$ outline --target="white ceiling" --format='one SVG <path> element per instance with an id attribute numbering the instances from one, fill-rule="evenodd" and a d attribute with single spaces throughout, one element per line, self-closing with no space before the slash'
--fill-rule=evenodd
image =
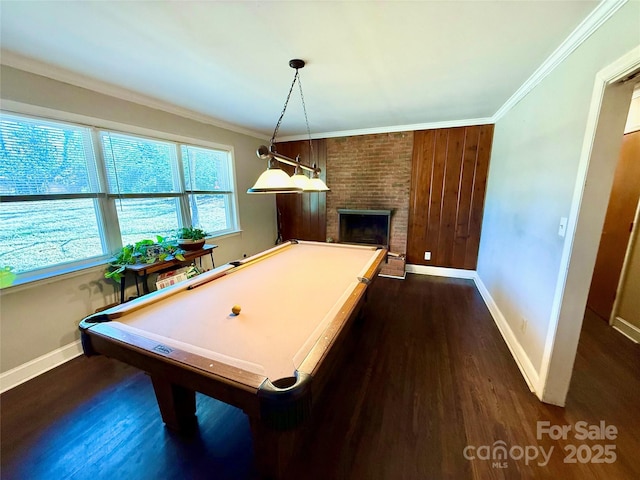
<path id="1" fill-rule="evenodd" d="M 235 129 L 271 136 L 295 72 L 287 64 L 291 58 L 303 58 L 308 65 L 300 71 L 312 136 L 453 121 L 490 118 L 594 9 L 598 1 L 362 1 L 340 2 L 306 1 L 287 2 L 195 1 L 99 1 L 4 1 L 0 3 L 2 62 L 85 86 L 174 111 L 186 112 Z M 277 138 L 307 134 L 298 90 L 295 90 Z"/>

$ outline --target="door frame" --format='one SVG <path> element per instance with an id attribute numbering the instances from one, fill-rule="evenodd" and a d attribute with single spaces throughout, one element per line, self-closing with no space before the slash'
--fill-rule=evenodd
<path id="1" fill-rule="evenodd" d="M 538 394 L 541 400 L 547 403 L 564 406 L 571 378 L 590 285 L 607 206 L 623 136 L 624 128 L 635 82 L 626 80 L 640 71 L 640 44 L 613 63 L 599 71 L 596 75 L 581 153 L 568 223 L 567 234 L 563 249 L 559 276 L 558 276 L 540 372 Z"/>

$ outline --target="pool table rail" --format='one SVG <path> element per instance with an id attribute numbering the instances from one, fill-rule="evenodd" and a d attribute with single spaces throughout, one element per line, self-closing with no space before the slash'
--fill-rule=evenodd
<path id="1" fill-rule="evenodd" d="M 348 326 L 349 320 L 354 318 L 366 299 L 366 295 L 370 284 L 375 278 L 381 269 L 382 265 L 382 261 L 386 258 L 387 251 L 383 249 L 379 249 L 376 258 L 364 275 L 360 278 L 358 284 L 340 310 L 338 314 L 329 324 L 322 334 L 318 339 L 298 368 L 299 371 L 303 371 L 314 377 L 318 374 L 318 370 L 322 364 L 327 353 L 331 349 L 343 330 Z"/>
<path id="2" fill-rule="evenodd" d="M 98 341 L 100 337 L 118 342 L 124 348 L 129 348 L 143 352 L 162 360 L 173 361 L 183 365 L 193 366 L 206 374 L 220 377 L 235 384 L 242 384 L 251 389 L 256 389 L 263 383 L 266 377 L 258 373 L 251 372 L 201 355 L 161 343 L 154 339 L 140 335 L 116 326 L 109 321 L 90 323 L 86 318 L 80 325 L 82 346 L 85 354 L 89 356 L 103 354 L 104 345 Z M 240 380 L 231 380 L 231 378 Z"/>
<path id="3" fill-rule="evenodd" d="M 161 411 L 165 417 L 162 407 L 163 400 L 158 394 L 156 383 L 163 381 L 197 391 L 242 409 L 248 414 L 259 416 L 260 412 L 256 405 L 255 398 L 266 377 L 195 354 L 161 344 L 155 340 L 113 327 L 108 323 L 94 323 L 81 332 L 84 353 L 89 356 L 101 354 L 124 362 L 148 373 L 153 381 Z M 177 425 L 166 422 L 169 427 L 181 431 L 185 425 Z"/>
<path id="4" fill-rule="evenodd" d="M 301 370 L 294 371 L 291 377 L 273 379 L 193 353 L 160 343 L 156 340 L 114 326 L 107 315 L 89 317 L 80 323 L 82 345 L 85 355 L 91 356 L 100 354 L 121 360 L 148 373 L 151 378 L 164 421 L 171 428 L 177 430 L 191 430 L 196 411 L 184 406 L 184 398 L 191 395 L 186 390 L 195 390 L 242 409 L 247 415 L 259 417 L 268 427 L 278 431 L 294 429 L 309 416 L 311 405 L 311 375 Z"/>

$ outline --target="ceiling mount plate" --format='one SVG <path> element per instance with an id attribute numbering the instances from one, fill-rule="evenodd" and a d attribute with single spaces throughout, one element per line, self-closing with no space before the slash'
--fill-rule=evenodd
<path id="1" fill-rule="evenodd" d="M 289 61 L 289 66 L 297 70 L 303 68 L 305 65 L 305 61 L 300 59 L 293 59 Z"/>

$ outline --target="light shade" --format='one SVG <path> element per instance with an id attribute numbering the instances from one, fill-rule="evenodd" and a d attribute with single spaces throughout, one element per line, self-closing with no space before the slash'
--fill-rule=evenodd
<path id="1" fill-rule="evenodd" d="M 311 187 L 311 183 L 309 178 L 303 173 L 295 173 L 291 178 L 292 183 L 293 181 L 294 186 L 299 187 L 303 189 L 303 191 L 309 191 Z"/>
<path id="2" fill-rule="evenodd" d="M 317 173 L 309 180 L 309 184 L 308 188 L 305 188 L 305 191 L 320 192 L 325 192 L 330 190 L 322 179 L 318 177 Z"/>
<path id="3" fill-rule="evenodd" d="M 295 186 L 290 177 L 282 170 L 278 168 L 269 168 L 260 175 L 253 187 L 247 190 L 247 193 L 252 194 L 290 193 L 300 193 L 304 190 L 301 187 Z"/>

